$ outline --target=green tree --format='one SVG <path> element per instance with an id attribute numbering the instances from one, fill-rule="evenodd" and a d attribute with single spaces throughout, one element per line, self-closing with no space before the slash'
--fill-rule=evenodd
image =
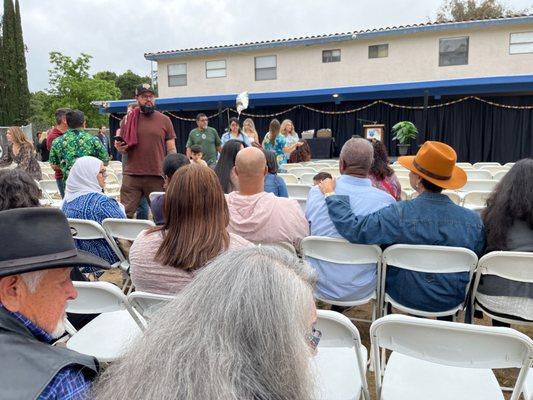
<path id="1" fill-rule="evenodd" d="M 120 99 L 133 99 L 135 96 L 135 88 L 139 85 L 145 83 L 151 84 L 151 80 L 149 76 L 142 77 L 136 74 L 130 70 L 128 70 L 117 77 L 116 82 L 117 87 L 120 89 L 121 95 Z"/>
<path id="2" fill-rule="evenodd" d="M 107 116 L 98 112 L 97 108 L 91 105 L 91 101 L 104 100 L 115 100 L 119 98 L 120 94 L 120 90 L 116 87 L 114 82 L 98 78 L 92 77 L 89 74 L 91 56 L 83 53 L 75 60 L 58 52 L 50 52 L 50 62 L 53 66 L 49 73 L 49 79 L 50 87 L 49 91 L 50 99 L 47 112 L 51 117 L 57 108 L 66 107 L 80 110 L 84 112 L 89 126 L 95 127 L 107 123 Z"/>
<path id="3" fill-rule="evenodd" d="M 528 9 L 522 10 L 515 10 L 505 7 L 499 0 L 444 0 L 437 13 L 437 22 L 454 21 L 462 21 L 480 19 L 498 18 L 508 16 L 515 14 L 523 14 L 528 13 Z"/>
<path id="4" fill-rule="evenodd" d="M 39 91 L 31 94 L 30 99 L 30 115 L 29 122 L 31 122 L 35 131 L 43 131 L 48 129 L 55 124 L 53 113 L 51 115 L 48 105 L 51 100 L 50 95 L 43 91 Z"/>
<path id="5" fill-rule="evenodd" d="M 4 0 L 4 12 L 2 20 L 2 52 L 3 56 L 2 63 L 2 87 L 3 91 L 2 95 L 3 101 L 0 111 L 0 125 L 4 126 L 13 124 L 18 116 L 17 107 L 18 109 L 17 101 L 16 78 L 17 80 L 16 69 L 17 65 L 14 54 L 16 54 L 15 33 L 15 12 L 12 0 Z"/>
<path id="6" fill-rule="evenodd" d="M 15 52 L 14 56 L 16 65 L 15 74 L 16 79 L 15 82 L 17 95 L 16 98 L 16 118 L 13 122 L 17 125 L 22 125 L 28 122 L 29 113 L 30 95 L 28 84 L 27 72 L 25 54 L 26 49 L 24 44 L 21 20 L 19 1 L 16 0 L 15 5 L 14 39 L 15 47 Z"/>
<path id="7" fill-rule="evenodd" d="M 117 75 L 115 72 L 107 71 L 102 71 L 93 75 L 94 78 L 97 79 L 103 79 L 101 80 L 111 81 L 115 82 L 117 79 Z"/>

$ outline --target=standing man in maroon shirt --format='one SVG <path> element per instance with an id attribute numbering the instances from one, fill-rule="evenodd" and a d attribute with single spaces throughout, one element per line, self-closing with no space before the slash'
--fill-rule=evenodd
<path id="1" fill-rule="evenodd" d="M 163 192 L 162 166 L 164 158 L 167 154 L 176 153 L 175 134 L 170 118 L 155 110 L 155 93 L 149 84 L 143 84 L 136 88 L 136 99 L 139 106 L 129 113 L 125 122 L 121 124 L 121 139 L 115 139 L 115 148 L 122 154 L 127 154 L 124 166 L 123 179 L 120 194 L 121 203 L 125 206 L 126 216 L 132 218 L 143 196 L 149 201 L 149 193 L 154 192 Z"/>
<path id="2" fill-rule="evenodd" d="M 71 110 L 67 108 L 61 108 L 56 110 L 55 116 L 56 120 L 56 125 L 47 136 L 46 145 L 49 152 L 52 146 L 52 142 L 57 138 L 64 134 L 68 130 L 68 126 L 66 120 L 66 114 Z M 64 197 L 65 188 L 65 184 L 63 180 L 63 176 L 61 171 L 58 166 L 57 168 L 54 168 L 55 172 L 55 177 L 58 188 L 62 198 Z"/>

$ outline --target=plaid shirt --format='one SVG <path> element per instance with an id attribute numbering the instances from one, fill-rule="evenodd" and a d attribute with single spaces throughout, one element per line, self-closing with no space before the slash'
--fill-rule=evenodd
<path id="1" fill-rule="evenodd" d="M 91 386 L 91 382 L 87 380 L 82 372 L 78 368 L 67 366 L 60 370 L 43 391 L 38 398 L 38 400 L 80 400 L 87 399 Z M 19 313 L 13 313 L 7 310 L 6 311 L 23 324 L 37 340 L 44 343 L 51 344 L 54 340 L 51 335 L 46 332 Z M 1 309 L 5 307 L 0 304 Z"/>

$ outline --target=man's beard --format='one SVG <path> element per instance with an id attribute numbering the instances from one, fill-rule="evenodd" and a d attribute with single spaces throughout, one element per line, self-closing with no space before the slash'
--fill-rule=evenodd
<path id="1" fill-rule="evenodd" d="M 49 334 L 51 335 L 53 339 L 57 339 L 63 336 L 66 330 L 66 320 L 67 318 L 65 313 L 59 320 L 56 326 L 52 332 Z"/>
<path id="2" fill-rule="evenodd" d="M 146 105 L 142 105 L 141 107 L 140 105 L 140 111 L 147 116 L 149 116 L 153 114 L 155 110 L 155 106 L 151 105 L 151 106 Z"/>

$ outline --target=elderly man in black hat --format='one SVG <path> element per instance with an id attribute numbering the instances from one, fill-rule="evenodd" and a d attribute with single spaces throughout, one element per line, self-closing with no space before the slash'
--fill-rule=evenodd
<path id="1" fill-rule="evenodd" d="M 88 395 L 92 379 L 98 374 L 98 364 L 93 357 L 80 354 L 63 347 L 51 345 L 54 341 L 65 333 L 66 301 L 76 298 L 77 293 L 70 279 L 71 267 L 88 265 L 99 268 L 106 269 L 110 267 L 107 262 L 91 254 L 76 249 L 67 220 L 60 210 L 48 208 L 19 208 L 0 212 L 0 242 L 4 244 L 0 256 L 0 395 L 3 400 L 20 399 L 83 399 Z"/>

